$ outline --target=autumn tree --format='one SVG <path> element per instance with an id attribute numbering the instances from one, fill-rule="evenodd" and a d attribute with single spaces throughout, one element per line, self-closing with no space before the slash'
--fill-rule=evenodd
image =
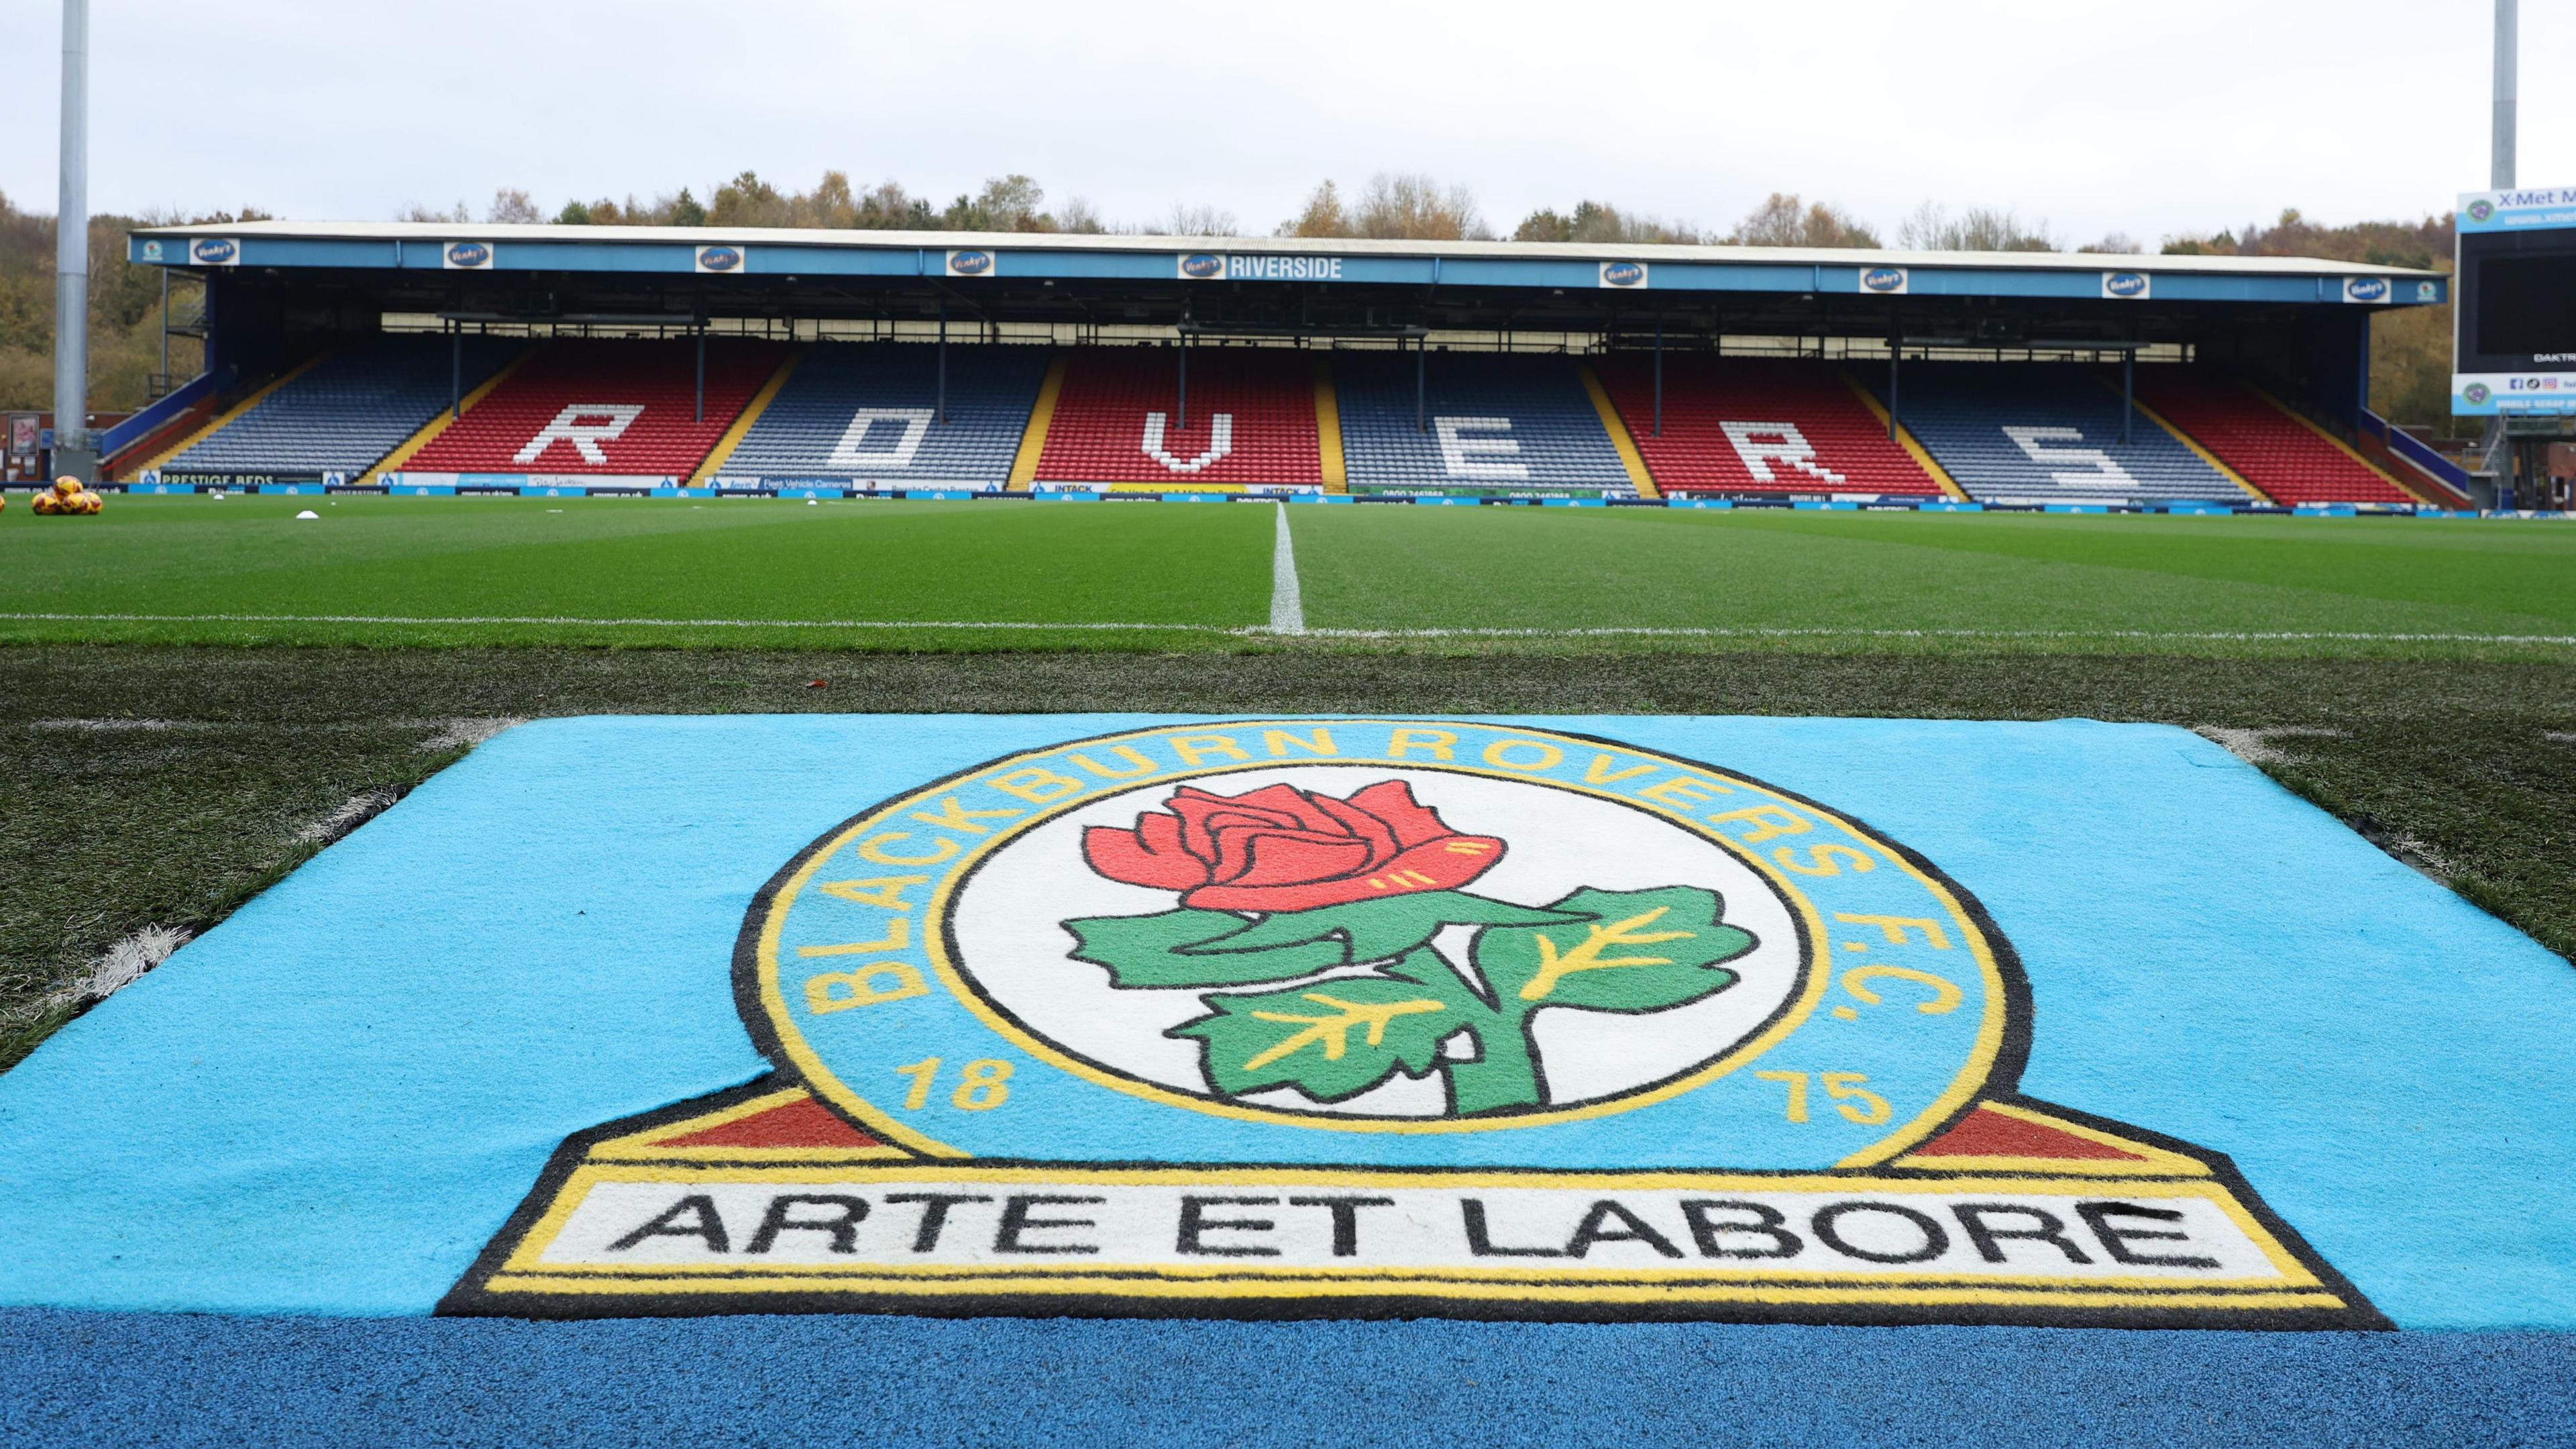
<path id="1" fill-rule="evenodd" d="M 1514 241 L 1698 245 L 1706 239 L 1697 228 L 1686 224 L 1670 224 L 1651 216 L 1626 213 L 1605 202 L 1582 200 L 1567 214 L 1546 207 L 1532 212 L 1515 228 Z"/>
<path id="2" fill-rule="evenodd" d="M 489 223 L 522 224 L 541 223 L 544 219 L 525 189 L 514 188 L 497 189 L 486 212 L 485 219 Z"/>
<path id="3" fill-rule="evenodd" d="M 2053 252 L 2061 249 L 2044 220 L 2025 225 L 2014 208 L 1970 207 L 1954 216 L 1940 203 L 1925 201 L 1898 229 L 1898 246 L 1917 251 Z"/>
<path id="4" fill-rule="evenodd" d="M 1839 207 L 1823 202 L 1807 203 L 1800 195 L 1774 192 L 1755 208 L 1723 239 L 1726 244 L 1740 246 L 1874 248 L 1881 244 L 1875 232 Z"/>
<path id="5" fill-rule="evenodd" d="M 1444 186 L 1424 174 L 1379 173 L 1373 177 L 1354 203 L 1345 203 L 1338 187 L 1330 179 L 1320 184 L 1297 216 L 1282 224 L 1277 233 L 1283 236 L 1421 240 L 1492 240 L 1470 191 L 1462 186 Z"/>
<path id="6" fill-rule="evenodd" d="M 1318 185 L 1297 216 L 1282 224 L 1278 230 L 1279 235 L 1292 237 L 1333 238 L 1349 237 L 1356 234 L 1349 214 L 1343 203 L 1336 183 L 1328 179 Z"/>

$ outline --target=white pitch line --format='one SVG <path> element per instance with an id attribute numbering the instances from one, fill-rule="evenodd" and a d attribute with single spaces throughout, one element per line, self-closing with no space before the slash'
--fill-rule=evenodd
<path id="1" fill-rule="evenodd" d="M 112 944 L 79 978 L 37 1004 L 39 1011 L 105 999 L 158 966 L 190 938 L 189 931 L 152 924 Z"/>
<path id="2" fill-rule="evenodd" d="M 2399 633 L 2286 631 L 2024 630 L 1605 626 L 1563 629 L 1515 628 L 1309 629 L 1307 637 L 1349 639 L 1462 638 L 1581 638 L 1627 636 L 1689 638 L 1784 638 L 2046 640 L 2109 639 L 2286 642 L 2306 641 L 2502 643 L 2576 645 L 2576 635 L 2497 635 L 2466 633 Z"/>
<path id="3" fill-rule="evenodd" d="M 1277 634 L 1300 635 L 1307 633 L 1289 518 L 1285 504 L 1277 505 L 1273 573 L 1273 594 L 1271 602 L 1269 630 Z"/>
<path id="4" fill-rule="evenodd" d="M 2143 641 L 2433 643 L 2576 645 L 2576 635 L 2500 635 L 2449 632 L 2048 630 L 1602 626 L 1558 629 L 1491 627 L 1378 629 L 1306 628 L 1301 637 L 1328 639 L 1512 639 L 1641 638 L 1901 640 L 1944 639 L 2005 641 L 2110 639 Z M 913 620 L 809 620 L 613 618 L 558 616 L 413 616 L 0 612 L 0 621 L 201 623 L 303 623 L 420 626 L 489 625 L 722 629 L 1163 632 L 1253 637 L 1289 632 L 1274 627 L 1176 623 Z"/>
<path id="5" fill-rule="evenodd" d="M 2309 726 L 2279 726 L 2263 728 L 2245 728 L 2214 726 L 2195 726 L 2193 730 L 2249 764 L 2286 763 L 2291 753 L 2274 742 L 2282 740 L 2348 737 L 2348 732 L 2337 728 Z"/>
<path id="6" fill-rule="evenodd" d="M 526 717 L 456 717 L 444 722 L 437 733 L 419 744 L 421 750 L 434 753 L 457 749 L 471 749 L 509 729 L 527 722 Z"/>
<path id="7" fill-rule="evenodd" d="M 585 627 L 847 629 L 899 630 L 904 629 L 1034 631 L 1075 630 L 1126 632 L 1137 631 L 1172 631 L 1223 634 L 1248 632 L 1226 626 L 1174 623 L 966 621 L 781 620 L 702 618 L 598 618 L 563 616 L 411 616 L 218 614 L 172 615 L 112 613 L 0 612 L 0 620 L 83 622 L 226 623 L 308 623 L 428 626 L 500 624 Z"/>
<path id="8" fill-rule="evenodd" d="M 398 801 L 398 794 L 391 789 L 379 788 L 352 797 L 326 815 L 308 823 L 294 831 L 293 838 L 297 843 L 326 846 L 337 841 Z"/>

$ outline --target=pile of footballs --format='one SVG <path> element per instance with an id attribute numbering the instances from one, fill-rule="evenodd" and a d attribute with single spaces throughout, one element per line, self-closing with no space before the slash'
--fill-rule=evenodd
<path id="1" fill-rule="evenodd" d="M 99 514 L 103 506 L 103 499 L 98 492 L 86 489 L 77 478 L 67 475 L 58 479 L 50 490 L 38 492 L 33 503 L 33 510 L 40 515 L 78 516 Z"/>

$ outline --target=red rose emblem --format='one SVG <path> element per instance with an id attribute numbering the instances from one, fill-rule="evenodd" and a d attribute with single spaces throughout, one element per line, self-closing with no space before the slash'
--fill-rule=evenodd
<path id="1" fill-rule="evenodd" d="M 1134 828 L 1086 828 L 1083 851 L 1095 872 L 1126 884 L 1182 891 L 1184 907 L 1283 913 L 1422 891 L 1456 889 L 1475 879 L 1503 857 L 1503 840 L 1454 832 L 1399 779 L 1367 786 L 1344 800 L 1278 784 L 1230 798 L 1183 786 L 1167 802 L 1167 811 L 1144 811 Z"/>

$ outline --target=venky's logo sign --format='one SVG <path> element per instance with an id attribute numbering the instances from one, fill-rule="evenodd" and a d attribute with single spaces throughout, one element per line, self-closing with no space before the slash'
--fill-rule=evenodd
<path id="1" fill-rule="evenodd" d="M 2379 1320 L 2218 1158 L 2015 1095 L 2030 1017 L 2010 951 L 1971 900 L 1929 864 L 1838 811 L 1728 770 L 1607 740 L 1465 721 L 1274 720 L 1143 730 L 1000 759 L 862 812 L 787 864 L 751 906 L 733 967 L 747 1025 L 779 1068 L 766 1082 L 576 1137 L 448 1303 L 448 1311 L 534 1315 L 815 1308 L 1017 1312 L 1430 1313 L 2359 1326 Z"/>

